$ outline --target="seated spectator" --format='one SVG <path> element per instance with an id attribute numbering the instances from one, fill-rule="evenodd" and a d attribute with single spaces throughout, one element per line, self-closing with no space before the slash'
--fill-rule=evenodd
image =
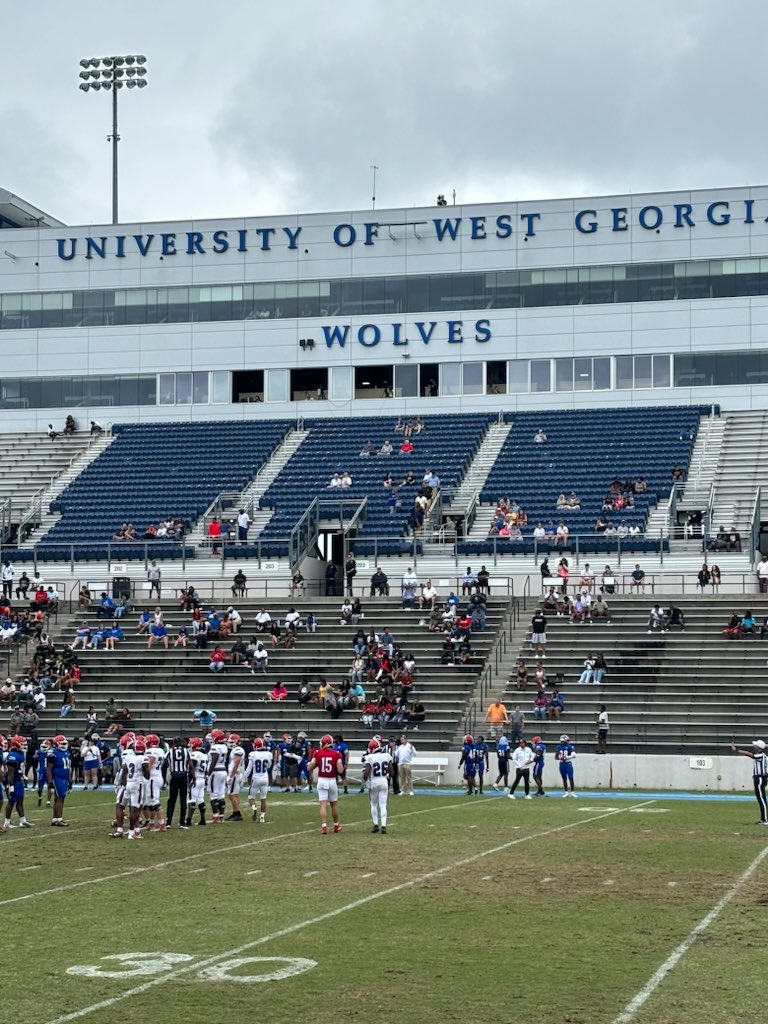
<path id="1" fill-rule="evenodd" d="M 16 695 L 16 686 L 11 677 L 8 677 L 0 688 L 0 704 L 4 704 L 11 705 L 15 703 Z"/>
<path id="2" fill-rule="evenodd" d="M 256 643 L 251 655 L 252 674 L 259 672 L 263 674 L 267 672 L 269 656 L 268 652 L 260 641 Z"/>
<path id="3" fill-rule="evenodd" d="M 297 701 L 300 707 L 305 707 L 314 701 L 311 686 L 307 678 L 308 677 L 303 677 L 299 686 L 297 697 Z"/>
<path id="4" fill-rule="evenodd" d="M 279 701 L 286 700 L 288 696 L 288 689 L 282 681 L 278 681 L 274 687 L 269 691 L 267 691 L 266 696 L 269 701 Z"/>
<path id="5" fill-rule="evenodd" d="M 534 443 L 539 444 L 543 444 L 547 442 L 547 436 L 543 429 L 539 429 L 536 433 L 533 438 Z"/>
<path id="6" fill-rule="evenodd" d="M 362 447 L 359 452 L 359 457 L 368 457 L 374 454 L 374 447 L 371 441 L 367 441 Z"/>
<path id="7" fill-rule="evenodd" d="M 534 718 L 538 720 L 546 720 L 549 706 L 549 699 L 544 691 L 540 689 L 533 703 Z"/>
<path id="8" fill-rule="evenodd" d="M 220 553 L 221 549 L 221 540 L 222 530 L 221 523 L 218 517 L 213 517 L 208 527 L 208 537 L 211 548 L 212 554 L 216 555 Z"/>
<path id="9" fill-rule="evenodd" d="M 238 596 L 243 597 L 246 595 L 247 578 L 240 568 L 238 570 L 233 579 L 231 590 L 234 597 Z"/>
<path id="10" fill-rule="evenodd" d="M 477 583 L 478 591 L 486 594 L 490 594 L 490 574 L 485 565 L 482 565 L 477 575 Z"/>
<path id="11" fill-rule="evenodd" d="M 563 606 L 562 597 L 559 593 L 555 591 L 555 588 L 550 586 L 542 601 L 542 608 L 545 614 L 550 613 L 562 616 L 563 612 Z"/>
<path id="12" fill-rule="evenodd" d="M 414 574 L 412 568 L 409 567 L 403 577 L 401 586 L 402 594 L 402 607 L 413 609 L 416 601 L 416 595 L 419 584 L 417 578 Z"/>
<path id="13" fill-rule="evenodd" d="M 556 505 L 558 509 L 565 509 L 567 506 L 567 499 L 565 493 L 561 492 L 557 498 Z"/>
<path id="14" fill-rule="evenodd" d="M 634 486 L 634 490 L 636 494 L 643 493 L 647 492 L 647 483 L 644 477 L 641 475 L 636 478 Z"/>
<path id="15" fill-rule="evenodd" d="M 657 630 L 665 634 L 667 625 L 667 618 L 665 612 L 657 602 L 651 608 L 647 624 L 647 632 L 650 633 Z"/>
<path id="16" fill-rule="evenodd" d="M 407 436 L 402 443 L 399 448 L 399 453 L 402 454 L 408 455 L 414 452 L 415 448 L 413 442 Z"/>
<path id="17" fill-rule="evenodd" d="M 583 662 L 583 670 L 578 681 L 579 685 L 583 685 L 592 683 L 596 664 L 596 660 L 590 652 Z"/>
<path id="18" fill-rule="evenodd" d="M 226 620 L 229 624 L 231 633 L 236 634 L 242 624 L 242 617 L 238 611 L 232 606 L 228 606 L 226 613 Z"/>
<path id="19" fill-rule="evenodd" d="M 554 689 L 549 700 L 547 712 L 548 718 L 552 721 L 560 721 L 561 714 L 564 712 L 565 706 L 564 698 L 558 689 Z"/>
<path id="20" fill-rule="evenodd" d="M 421 589 L 421 593 L 418 602 L 418 606 L 420 610 L 427 606 L 431 609 L 435 609 L 437 598 L 437 593 L 436 589 L 433 585 L 431 579 L 427 579 Z"/>
<path id="21" fill-rule="evenodd" d="M 389 440 L 385 440 L 382 444 L 377 453 L 380 456 L 388 456 L 392 454 L 393 449 L 391 444 Z"/>
<path id="22" fill-rule="evenodd" d="M 119 619 L 123 617 L 126 613 L 130 611 L 132 606 L 132 601 L 128 595 L 124 595 L 114 607 L 114 617 Z"/>
<path id="23" fill-rule="evenodd" d="M 105 631 L 105 649 L 114 651 L 116 649 L 115 645 L 117 641 L 121 641 L 124 637 L 124 633 L 117 620 L 113 620 L 110 630 Z"/>
<path id="24" fill-rule="evenodd" d="M 230 659 L 233 665 L 239 665 L 248 659 L 248 649 L 246 643 L 240 639 L 236 639 L 230 651 Z"/>
<path id="25" fill-rule="evenodd" d="M 297 593 L 302 596 L 304 592 L 304 586 L 305 582 L 301 571 L 297 568 L 293 574 L 291 584 L 291 596 L 295 597 Z"/>
<path id="26" fill-rule="evenodd" d="M 608 521 L 606 517 L 602 513 L 596 520 L 594 528 L 596 533 L 604 533 L 608 526 Z"/>
<path id="27" fill-rule="evenodd" d="M 723 631 L 725 636 L 729 639 L 736 639 L 740 638 L 742 630 L 741 625 L 741 618 L 737 613 L 733 613 L 729 619 L 725 629 Z"/>
<path id="28" fill-rule="evenodd" d="M 26 570 L 24 570 L 18 580 L 15 592 L 17 600 L 26 600 L 27 593 L 31 582 Z M 88 592 L 89 596 L 90 599 L 90 592 Z M 88 588 L 82 588 L 86 590 Z"/>
<path id="29" fill-rule="evenodd" d="M 698 573 L 697 580 L 698 578 L 698 586 L 701 587 L 702 591 L 711 583 L 711 573 L 706 563 L 704 563 Z"/>
<path id="30" fill-rule="evenodd" d="M 145 609 L 139 616 L 137 632 L 138 634 L 142 634 L 149 630 L 152 620 L 152 616 L 148 609 Z"/>
<path id="31" fill-rule="evenodd" d="M 636 521 L 632 521 L 629 528 L 628 533 L 630 537 L 636 537 L 641 535 L 642 531 L 641 527 L 637 523 Z"/>
<path id="32" fill-rule="evenodd" d="M 341 489 L 348 489 L 352 487 L 352 478 L 350 473 L 346 470 L 342 473 L 341 480 Z"/>
<path id="33" fill-rule="evenodd" d="M 668 632 L 669 631 L 674 628 L 685 632 L 685 617 L 682 609 L 673 604 L 672 603 L 667 612 L 667 623 L 666 627 Z"/>
<path id="34" fill-rule="evenodd" d="M 742 551 L 740 534 L 736 531 L 734 527 L 732 527 L 727 532 L 725 539 L 725 550 L 728 551 L 734 550 L 735 551 Z"/>
<path id="35" fill-rule="evenodd" d="M 178 629 L 176 638 L 173 645 L 175 648 L 179 647 L 186 648 L 188 640 L 188 630 L 186 626 L 182 624 Z"/>
<path id="36" fill-rule="evenodd" d="M 616 529 L 616 536 L 621 540 L 625 539 L 629 534 L 629 528 L 626 523 L 622 519 Z"/>
<path id="37" fill-rule="evenodd" d="M 547 678 L 546 671 L 541 660 L 537 660 L 534 672 L 534 681 L 539 692 L 543 691 L 547 685 Z"/>
<path id="38" fill-rule="evenodd" d="M 227 656 L 223 648 L 219 646 L 215 646 L 213 650 L 211 651 L 209 661 L 209 670 L 215 673 L 220 673 L 225 672 Z"/>
<path id="39" fill-rule="evenodd" d="M 580 498 L 573 490 L 566 500 L 566 508 L 570 510 L 579 510 L 581 505 Z"/>
<path id="40" fill-rule="evenodd" d="M 348 595 L 343 601 L 340 611 L 340 624 L 345 625 L 352 623 L 353 611 L 352 601 Z"/>
<path id="41" fill-rule="evenodd" d="M 741 620 L 741 632 L 742 636 L 748 634 L 754 635 L 755 633 L 756 622 L 751 610 L 746 610 Z"/>
<path id="42" fill-rule="evenodd" d="M 564 548 L 568 545 L 569 529 L 563 520 L 560 520 L 557 527 L 555 537 L 555 546 L 559 546 Z"/>
<path id="43" fill-rule="evenodd" d="M 587 609 L 580 593 L 575 595 L 571 603 L 569 619 L 571 623 L 583 624 L 587 618 Z"/>
<path id="44" fill-rule="evenodd" d="M 608 605 L 601 592 L 592 604 L 591 611 L 591 620 L 594 622 L 600 619 L 605 619 L 607 625 L 611 625 L 611 614 Z"/>
<path id="45" fill-rule="evenodd" d="M 671 474 L 672 481 L 676 483 L 681 482 L 685 480 L 685 475 L 682 469 L 678 463 L 673 468 Z"/>
<path id="46" fill-rule="evenodd" d="M 606 565 L 602 574 L 600 592 L 607 594 L 615 594 L 616 580 L 613 572 L 610 566 Z"/>
<path id="47" fill-rule="evenodd" d="M 191 585 L 182 591 L 179 597 L 179 604 L 181 609 L 187 611 L 192 611 L 200 605 L 200 595 L 192 584 Z"/>
<path id="48" fill-rule="evenodd" d="M 516 671 L 515 686 L 517 690 L 525 690 L 527 687 L 528 679 L 528 675 L 526 663 L 524 659 L 519 659 Z"/>
<path id="49" fill-rule="evenodd" d="M 282 631 L 277 620 L 271 620 L 268 631 L 270 636 L 271 642 L 273 648 L 277 647 L 280 642 Z"/>
<path id="50" fill-rule="evenodd" d="M 633 571 L 631 574 L 630 587 L 635 587 L 638 593 L 642 590 L 644 591 L 645 587 L 645 573 L 637 562 Z"/>
<path id="51" fill-rule="evenodd" d="M 168 635 L 168 627 L 162 619 L 160 621 L 156 621 L 151 625 L 146 648 L 151 649 L 156 639 L 160 642 L 167 651 L 169 642 Z"/>
<path id="52" fill-rule="evenodd" d="M 580 585 L 590 591 L 594 583 L 594 573 L 589 563 L 585 563 L 581 575 Z"/>
<path id="53" fill-rule="evenodd" d="M 337 472 L 332 475 L 327 486 L 331 489 L 341 488 L 342 484 L 342 479 L 340 474 Z"/>
<path id="54" fill-rule="evenodd" d="M 265 607 L 262 607 L 255 617 L 256 625 L 255 629 L 257 633 L 264 633 L 268 632 L 273 619 Z"/>

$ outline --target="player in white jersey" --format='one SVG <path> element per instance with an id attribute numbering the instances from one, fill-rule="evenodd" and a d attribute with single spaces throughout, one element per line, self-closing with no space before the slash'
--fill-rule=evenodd
<path id="1" fill-rule="evenodd" d="M 163 773 L 166 757 L 166 750 L 161 746 L 159 737 L 155 734 L 151 733 L 146 735 L 147 753 L 150 774 L 149 783 L 146 789 L 146 806 L 150 831 L 162 831 L 166 829 L 164 813 L 161 804 L 161 792 L 164 782 Z"/>
<path id="2" fill-rule="evenodd" d="M 205 792 L 209 761 L 209 755 L 202 750 L 202 740 L 198 737 L 193 737 L 189 740 L 188 747 L 190 754 L 190 782 L 187 806 L 187 817 L 185 823 L 186 827 L 191 827 L 193 814 L 196 806 L 199 812 L 200 819 L 198 824 L 204 826 L 206 822 L 205 817 Z"/>
<path id="3" fill-rule="evenodd" d="M 224 817 L 228 777 L 228 763 L 229 749 L 226 742 L 226 736 L 222 730 L 214 729 L 211 733 L 211 745 L 209 753 L 209 768 L 208 783 L 211 799 L 212 824 L 222 824 Z"/>
<path id="4" fill-rule="evenodd" d="M 248 798 L 253 820 L 257 818 L 256 797 L 260 801 L 258 813 L 258 819 L 261 824 L 266 822 L 267 799 L 270 785 L 269 773 L 273 760 L 273 753 L 267 749 L 263 739 L 256 737 L 252 744 L 253 748 L 248 757 L 243 782 L 248 787 Z"/>
<path id="5" fill-rule="evenodd" d="M 149 761 L 146 750 L 146 743 L 143 737 L 137 737 L 130 742 L 130 737 L 123 737 L 129 740 L 123 747 L 121 776 L 120 784 L 123 789 L 123 799 L 120 808 L 127 804 L 129 809 L 129 839 L 142 839 L 139 822 L 142 808 L 146 802 L 146 789 L 150 776 Z M 120 838 L 123 833 L 121 816 L 118 811 L 117 828 L 112 835 Z"/>
<path id="6" fill-rule="evenodd" d="M 124 832 L 125 806 L 127 802 L 126 783 L 124 776 L 125 758 L 127 750 L 132 752 L 136 737 L 134 732 L 127 732 L 120 738 L 115 757 L 115 818 L 113 822 L 113 832 L 109 835 L 114 838 L 123 838 Z"/>
<path id="7" fill-rule="evenodd" d="M 245 752 L 240 743 L 240 735 L 232 732 L 227 739 L 228 756 L 227 761 L 227 791 L 231 806 L 231 812 L 226 820 L 237 821 L 243 821 L 240 809 L 240 793 L 242 786 L 242 780 L 246 762 Z"/>
<path id="8" fill-rule="evenodd" d="M 389 752 L 383 749 L 378 740 L 372 739 L 369 743 L 364 765 L 363 776 L 369 785 L 369 793 L 371 812 L 373 824 L 372 833 L 387 834 L 387 805 L 389 789 L 389 782 L 392 775 L 392 758 Z"/>

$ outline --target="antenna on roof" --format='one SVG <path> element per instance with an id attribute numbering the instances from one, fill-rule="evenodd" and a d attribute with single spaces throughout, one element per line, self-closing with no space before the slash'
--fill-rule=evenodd
<path id="1" fill-rule="evenodd" d="M 375 209 L 376 195 L 376 178 L 377 172 L 380 168 L 375 164 L 369 166 L 372 171 L 372 175 L 373 179 L 372 184 L 372 209 Z"/>

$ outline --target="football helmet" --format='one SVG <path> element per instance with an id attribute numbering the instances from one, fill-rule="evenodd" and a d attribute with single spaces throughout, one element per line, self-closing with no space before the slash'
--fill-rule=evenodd
<path id="1" fill-rule="evenodd" d="M 537 735 L 531 738 L 531 742 L 533 745 L 537 745 L 542 742 L 541 741 L 541 736 Z"/>
<path id="2" fill-rule="evenodd" d="M 140 736 L 135 739 L 133 746 L 136 753 L 140 754 L 144 754 L 147 750 L 147 746 L 146 739 Z"/>
<path id="3" fill-rule="evenodd" d="M 200 737 L 191 737 L 188 743 L 188 749 L 194 751 L 198 751 L 202 748 L 203 742 Z"/>
<path id="4" fill-rule="evenodd" d="M 147 747 L 156 747 L 160 745 L 160 741 L 158 736 L 154 733 L 150 733 L 145 736 Z"/>
<path id="5" fill-rule="evenodd" d="M 135 732 L 129 731 L 120 738 L 119 745 L 123 750 L 127 750 L 135 745 L 136 737 Z"/>
<path id="6" fill-rule="evenodd" d="M 64 735 L 60 734 L 54 737 L 52 742 L 55 747 L 61 750 L 66 750 L 68 747 L 68 743 L 67 739 Z"/>
<path id="7" fill-rule="evenodd" d="M 210 734 L 210 738 L 212 743 L 222 743 L 226 738 L 225 734 L 222 730 L 218 729 L 214 729 Z"/>
<path id="8" fill-rule="evenodd" d="M 381 745 L 379 741 L 375 739 L 371 739 L 368 744 L 368 751 L 371 753 L 375 752 L 381 749 Z"/>
<path id="9" fill-rule="evenodd" d="M 47 738 L 42 740 L 40 744 L 40 748 L 46 751 L 50 750 L 55 743 L 57 738 L 55 737 L 53 741 Z"/>
<path id="10" fill-rule="evenodd" d="M 9 738 L 9 746 L 11 749 L 16 748 L 23 750 L 25 750 L 27 746 L 27 739 L 19 735 L 15 735 Z"/>
<path id="11" fill-rule="evenodd" d="M 230 749 L 232 749 L 240 744 L 241 738 L 237 733 L 231 733 L 227 739 L 227 744 Z"/>
<path id="12" fill-rule="evenodd" d="M 7 739 L 4 735 L 0 734 L 0 750 L 7 751 L 8 747 L 8 743 Z"/>
<path id="13" fill-rule="evenodd" d="M 333 743 L 333 739 L 332 735 L 328 734 L 324 734 L 321 738 L 320 743 L 321 747 L 330 747 Z"/>
<path id="14" fill-rule="evenodd" d="M 566 743 L 570 742 L 569 736 L 566 734 L 564 734 L 560 736 L 560 743 Z"/>
<path id="15" fill-rule="evenodd" d="M 252 745 L 255 750 L 262 750 L 264 747 L 264 741 L 261 737 L 257 737 L 252 741 Z"/>
<path id="16" fill-rule="evenodd" d="M 474 742 L 473 736 L 469 734 L 467 734 L 464 738 L 464 743 L 470 745 L 468 744 L 473 744 Z"/>

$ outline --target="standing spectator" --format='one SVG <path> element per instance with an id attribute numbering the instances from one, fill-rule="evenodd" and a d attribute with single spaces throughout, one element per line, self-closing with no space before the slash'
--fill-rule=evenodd
<path id="1" fill-rule="evenodd" d="M 147 578 L 150 584 L 149 595 L 150 600 L 152 596 L 155 592 L 158 600 L 161 598 L 161 570 L 157 565 L 155 560 L 152 560 L 148 569 Z"/>
<path id="2" fill-rule="evenodd" d="M 197 723 L 205 735 L 213 728 L 217 719 L 216 713 L 209 709 L 199 709 L 193 711 L 193 721 Z"/>
<path id="3" fill-rule="evenodd" d="M 478 592 L 489 594 L 491 593 L 490 586 L 490 574 L 485 565 L 482 565 L 477 575 L 477 586 Z"/>
<path id="4" fill-rule="evenodd" d="M 401 795 L 414 796 L 412 777 L 412 765 L 416 751 L 414 746 L 408 739 L 407 734 L 402 734 L 400 738 L 400 742 L 397 748 L 397 759 L 399 779 Z"/>
<path id="5" fill-rule="evenodd" d="M 498 698 L 489 705 L 486 712 L 485 719 L 490 727 L 490 734 L 494 739 L 499 731 L 504 732 L 505 728 L 509 723 L 509 717 L 506 707 L 500 698 Z"/>
<path id="6" fill-rule="evenodd" d="M 537 657 L 541 659 L 546 659 L 546 652 L 545 650 L 547 641 L 546 634 L 547 619 L 541 610 L 535 611 L 531 621 L 531 644 Z"/>
<path id="7" fill-rule="evenodd" d="M 761 554 L 760 560 L 756 568 L 757 575 L 760 593 L 768 593 L 768 556 Z"/>
<path id="8" fill-rule="evenodd" d="M 509 717 L 510 733 L 511 742 L 513 749 L 521 739 L 525 723 L 525 716 L 519 704 L 515 704 L 514 708 Z"/>
<path id="9" fill-rule="evenodd" d="M 763 740 L 757 739 L 752 741 L 752 751 L 737 748 L 735 744 L 731 743 L 731 749 L 740 755 L 752 759 L 752 774 L 754 790 L 760 813 L 760 820 L 757 824 L 768 825 L 768 807 L 766 801 L 766 788 L 768 781 L 768 755 L 766 755 L 766 745 Z"/>
<path id="10" fill-rule="evenodd" d="M 517 747 L 512 754 L 512 759 L 514 763 L 516 771 L 515 781 L 513 782 L 508 795 L 510 799 L 515 799 L 514 793 L 521 779 L 524 785 L 525 799 L 531 799 L 530 792 L 530 771 L 535 759 L 534 753 L 528 745 L 525 738 L 521 738 Z"/>
<path id="11" fill-rule="evenodd" d="M 3 596 L 10 600 L 12 596 L 12 591 L 13 581 L 15 574 L 15 570 L 8 559 L 4 559 L 0 575 L 2 579 L 2 588 Z"/>
<path id="12" fill-rule="evenodd" d="M 609 730 L 609 719 L 605 704 L 598 705 L 598 712 L 596 717 L 597 735 L 597 744 L 596 753 L 601 754 L 605 754 Z"/>
<path id="13" fill-rule="evenodd" d="M 350 552 L 347 556 L 344 567 L 344 571 L 346 582 L 346 593 L 351 596 L 353 593 L 353 586 L 354 578 L 357 573 L 357 568 L 356 561 L 353 554 Z"/>
<path id="14" fill-rule="evenodd" d="M 208 526 L 208 536 L 211 549 L 213 555 L 219 555 L 221 548 L 221 542 L 222 530 L 220 521 L 218 517 L 214 516 Z"/>
<path id="15" fill-rule="evenodd" d="M 325 572 L 325 596 L 336 596 L 336 580 L 338 571 L 336 565 L 332 562 L 328 562 Z"/>
<path id="16" fill-rule="evenodd" d="M 240 508 L 238 514 L 237 522 L 238 528 L 238 538 L 239 542 L 244 544 L 247 543 L 248 536 L 248 532 L 251 521 L 249 514 L 244 508 Z"/>

